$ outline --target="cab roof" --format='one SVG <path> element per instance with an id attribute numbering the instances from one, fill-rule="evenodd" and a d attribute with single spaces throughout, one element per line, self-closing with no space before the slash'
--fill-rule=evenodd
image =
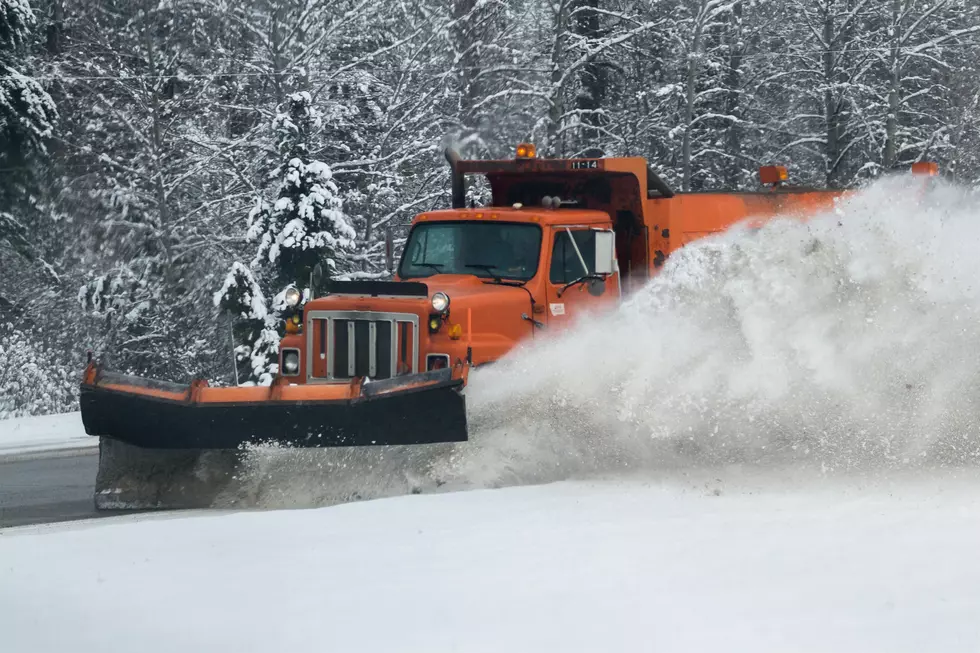
<path id="1" fill-rule="evenodd" d="M 560 225 L 606 223 L 611 219 L 608 213 L 596 210 L 569 208 L 547 208 L 539 206 L 520 207 L 492 207 L 436 210 L 420 214 L 413 220 L 413 224 L 431 221 L 505 222 L 538 224 L 551 226 Z"/>

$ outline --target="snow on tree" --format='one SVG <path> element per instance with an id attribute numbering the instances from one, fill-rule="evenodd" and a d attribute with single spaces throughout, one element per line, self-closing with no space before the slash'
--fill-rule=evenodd
<path id="1" fill-rule="evenodd" d="M 247 240 L 256 246 L 249 268 L 235 261 L 221 289 L 215 296 L 215 304 L 242 320 L 235 328 L 238 341 L 244 343 L 236 349 L 239 360 L 250 360 L 249 375 L 254 382 L 270 383 L 275 370 L 279 336 L 281 329 L 282 294 L 288 286 L 307 287 L 307 293 L 315 292 L 310 281 L 318 264 L 325 277 L 337 276 L 350 268 L 347 258 L 355 246 L 356 232 L 342 209 L 342 202 L 329 165 L 310 156 L 323 127 L 321 115 L 308 92 L 295 92 L 287 98 L 286 110 L 276 116 L 272 126 L 278 150 L 285 163 L 273 171 L 269 178 L 280 179 L 275 199 L 268 201 L 260 198 L 248 216 Z M 270 305 L 258 279 L 276 294 Z"/>
<path id="2" fill-rule="evenodd" d="M 38 82 L 29 76 L 22 68 L 28 60 L 25 56 L 36 23 L 34 15 L 26 0 L 0 0 L 0 167 L 8 173 L 5 177 L 9 179 L 11 170 L 25 169 L 33 155 L 46 153 L 46 141 L 53 135 L 53 127 L 58 115 L 56 107 L 51 97 Z M 0 199 L 5 199 L 4 205 L 8 205 L 14 195 L 9 182 L 0 185 Z M 26 174 L 15 177 L 19 183 L 26 183 Z M 8 193 L 3 197 L 4 189 Z"/>
<path id="3" fill-rule="evenodd" d="M 278 346 L 281 335 L 278 329 L 279 323 L 274 311 L 271 311 L 259 284 L 250 268 L 239 262 L 235 262 L 221 287 L 213 296 L 214 305 L 229 313 L 233 319 L 233 335 L 236 341 L 244 344 L 235 346 L 234 354 L 237 364 L 246 366 L 246 377 L 261 385 L 270 385 L 278 366 Z"/>
<path id="4" fill-rule="evenodd" d="M 29 41 L 31 31 L 35 25 L 35 17 L 27 0 L 0 0 L 0 47 L 11 50 L 25 45 Z"/>
<path id="5" fill-rule="evenodd" d="M 46 142 L 53 134 L 54 124 L 57 118 L 57 109 L 51 97 L 37 81 L 18 72 L 7 64 L 1 64 L 5 67 L 4 74 L 0 78 L 0 136 L 6 144 L 3 153 L 3 159 L 8 163 L 21 163 L 30 152 L 46 153 Z"/>
<path id="6" fill-rule="evenodd" d="M 280 285 L 295 284 L 301 286 L 308 283 L 315 266 L 321 263 L 327 275 L 335 275 L 345 267 L 344 255 L 353 249 L 356 233 L 342 210 L 342 202 L 330 168 L 326 163 L 310 158 L 311 141 L 322 128 L 321 116 L 314 106 L 309 92 L 298 92 L 288 98 L 288 110 L 275 118 L 273 128 L 276 133 L 280 153 L 286 160 L 283 166 L 274 171 L 273 176 L 281 179 L 276 200 L 271 203 L 259 202 L 250 214 L 247 238 L 258 245 L 252 267 L 271 264 L 276 271 L 276 279 Z"/>
<path id="7" fill-rule="evenodd" d="M 705 109 L 705 104 L 728 95 L 728 90 L 723 87 L 724 77 L 718 78 L 718 73 L 723 67 L 724 50 L 721 46 L 724 40 L 714 38 L 714 33 L 723 33 L 731 24 L 731 15 L 740 4 L 732 0 L 688 0 L 680 4 L 682 20 L 678 21 L 677 39 L 683 44 L 686 56 L 681 124 L 677 126 L 682 140 L 680 157 L 682 190 L 692 190 L 695 160 L 706 149 L 713 150 L 721 149 L 722 140 L 714 137 L 718 130 L 710 129 L 708 140 L 696 154 L 693 150 L 696 126 L 701 122 L 725 122 L 725 117 Z M 707 72 L 710 76 L 707 84 L 703 72 Z M 702 180 L 697 187 L 708 185 Z"/>
<path id="8" fill-rule="evenodd" d="M 41 226 L 45 226 L 40 178 L 44 178 L 49 142 L 53 135 L 58 113 L 54 102 L 40 82 L 31 76 L 34 62 L 30 49 L 37 26 L 34 14 L 26 0 L 0 0 L 0 279 L 0 316 L 13 314 L 12 307 L 23 307 L 40 294 L 39 289 L 55 286 L 59 278 L 53 266 L 46 261 L 45 234 Z"/>
<path id="9" fill-rule="evenodd" d="M 251 270 L 240 262 L 235 262 L 221 287 L 213 296 L 214 306 L 220 306 L 234 316 L 243 319 L 263 320 L 268 314 L 268 307 L 261 289 Z"/>
<path id="10" fill-rule="evenodd" d="M 953 72 L 958 50 L 980 35 L 980 25 L 976 24 L 975 7 L 957 0 L 891 0 L 876 7 L 877 17 L 883 28 L 882 48 L 874 53 L 882 74 L 882 82 L 878 85 L 884 128 L 881 164 L 884 170 L 907 164 L 949 148 L 948 104 L 950 99 L 949 73 Z"/>
<path id="11" fill-rule="evenodd" d="M 872 0 L 794 0 L 786 6 L 772 5 L 768 14 L 775 28 L 766 34 L 763 43 L 768 50 L 786 52 L 785 60 L 769 68 L 758 86 L 758 92 L 772 101 L 767 128 L 770 135 L 770 158 L 776 161 L 789 161 L 795 164 L 793 174 L 802 181 L 822 183 L 834 187 L 853 183 L 866 162 L 865 149 L 876 136 L 859 108 L 867 105 L 871 78 L 871 53 L 877 46 L 874 33 L 866 28 Z"/>
<path id="12" fill-rule="evenodd" d="M 9 323 L 0 326 L 0 358 L 5 362 L 0 368 L 0 420 L 9 418 L 66 412 L 75 408 L 77 403 L 77 371 L 66 368 L 29 333 L 15 328 Z"/>
<path id="13" fill-rule="evenodd" d="M 86 100 L 73 115 L 78 124 L 73 139 L 78 171 L 69 184 L 78 203 L 70 209 L 84 218 L 82 232 L 87 244 L 87 278 L 79 295 L 84 307 L 98 320 L 102 334 L 92 348 L 110 354 L 113 365 L 138 371 L 154 370 L 178 381 L 207 370 L 211 375 L 219 361 L 212 356 L 223 335 L 213 328 L 202 334 L 200 306 L 208 306 L 227 242 L 222 227 L 228 213 L 225 188 L 229 175 L 216 162 L 224 160 L 226 145 L 206 134 L 224 119 L 211 104 L 210 84 L 198 84 L 195 77 L 208 70 L 202 59 L 215 36 L 208 28 L 214 16 L 198 3 L 104 2 L 104 11 L 77 23 L 72 36 L 87 43 L 95 55 L 82 62 L 73 62 L 77 76 L 68 87 Z"/>

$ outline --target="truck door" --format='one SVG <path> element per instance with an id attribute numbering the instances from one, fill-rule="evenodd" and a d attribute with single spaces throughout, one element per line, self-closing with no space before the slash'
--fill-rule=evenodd
<path id="1" fill-rule="evenodd" d="M 598 229 L 588 226 L 559 226 L 552 229 L 550 259 L 547 288 L 547 308 L 549 329 L 563 330 L 587 313 L 611 310 L 620 298 L 620 275 L 618 269 L 610 274 L 598 274 L 595 268 L 596 258 L 597 234 L 607 234 L 611 245 L 615 240 L 610 229 Z"/>

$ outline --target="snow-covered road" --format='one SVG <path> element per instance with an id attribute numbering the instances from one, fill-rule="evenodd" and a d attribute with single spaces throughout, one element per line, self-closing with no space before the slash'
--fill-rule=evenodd
<path id="1" fill-rule="evenodd" d="M 754 651 L 975 651 L 980 643 L 980 480 L 975 472 L 907 475 L 876 480 L 806 477 L 790 472 L 762 477 L 731 470 L 658 480 L 634 478 L 395 498 L 311 510 L 147 516 L 0 531 L 0 630 L 8 653 L 208 650 L 215 651 Z"/>

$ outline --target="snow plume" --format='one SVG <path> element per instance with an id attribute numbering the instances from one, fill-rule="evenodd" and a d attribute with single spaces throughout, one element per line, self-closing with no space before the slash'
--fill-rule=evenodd
<path id="1" fill-rule="evenodd" d="M 839 203 L 836 210 L 805 223 L 790 219 L 774 221 L 757 231 L 740 229 L 696 243 L 673 255 L 659 276 L 614 314 L 588 320 L 567 336 L 518 353 L 472 378 L 468 395 L 476 451 L 459 454 L 460 471 L 502 464 L 521 474 L 548 470 L 556 475 L 677 462 L 742 463 L 803 462 L 829 469 L 977 462 L 980 456 L 980 360 L 970 353 L 980 349 L 980 203 L 977 198 L 943 185 L 924 192 L 906 177 L 884 181 Z"/>
<path id="2" fill-rule="evenodd" d="M 568 334 L 521 349 L 491 367 L 473 372 L 467 391 L 471 441 L 453 446 L 291 453 L 280 451 L 253 454 L 252 461 L 270 489 L 278 467 L 305 485 L 298 495 L 281 488 L 267 495 L 313 503 L 326 497 L 375 496 L 406 491 L 532 483 L 586 476 L 742 464 L 751 466 L 800 465 L 827 472 L 976 463 L 980 455 L 980 297 L 980 200 L 942 184 L 922 193 L 919 182 L 906 177 L 884 181 L 839 203 L 836 209 L 807 222 L 777 219 L 758 230 L 741 228 L 694 243 L 672 256 L 659 275 L 614 313 L 588 318 Z"/>

